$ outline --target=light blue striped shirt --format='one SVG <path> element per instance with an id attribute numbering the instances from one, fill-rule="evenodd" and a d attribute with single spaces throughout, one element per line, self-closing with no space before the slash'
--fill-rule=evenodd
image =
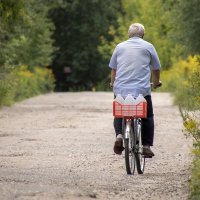
<path id="1" fill-rule="evenodd" d="M 114 51 L 110 61 L 109 66 L 112 69 L 116 69 L 116 75 L 114 83 L 113 90 L 115 95 L 120 94 L 124 97 L 131 93 L 136 98 L 139 94 L 143 94 L 143 96 L 150 95 L 151 93 L 150 76 L 151 78 L 151 70 L 160 70 L 160 62 L 156 50 L 152 44 L 138 37 L 133 37 L 117 45 Z"/>

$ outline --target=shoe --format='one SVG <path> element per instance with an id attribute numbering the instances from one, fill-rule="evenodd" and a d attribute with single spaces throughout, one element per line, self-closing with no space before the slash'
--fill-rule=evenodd
<path id="1" fill-rule="evenodd" d="M 152 156 L 144 155 L 143 154 L 144 158 L 152 158 Z"/>
<path id="2" fill-rule="evenodd" d="M 123 143 L 123 139 L 121 138 L 116 138 L 116 140 L 114 144 L 114 148 L 113 148 L 115 153 L 119 155 L 121 155 L 123 150 L 124 150 Z"/>
<path id="3" fill-rule="evenodd" d="M 151 149 L 150 150 L 150 146 L 143 146 L 143 153 L 141 154 L 143 154 L 145 158 L 152 158 L 154 155 L 155 157 L 155 155 Z"/>

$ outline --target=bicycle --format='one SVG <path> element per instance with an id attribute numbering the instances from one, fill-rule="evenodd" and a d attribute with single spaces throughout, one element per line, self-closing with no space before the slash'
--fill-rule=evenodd
<path id="1" fill-rule="evenodd" d="M 142 142 L 141 130 L 142 126 L 142 122 L 141 118 L 146 118 L 147 114 L 147 102 L 142 102 L 137 105 L 123 105 L 119 103 L 114 101 L 113 104 L 113 115 L 116 117 L 123 118 L 122 124 L 123 140 L 125 151 L 125 163 L 127 174 L 134 174 L 136 165 L 138 174 L 143 174 L 144 172 L 145 162 L 145 158 L 143 154 L 142 153 L 143 149 Z"/>
<path id="2" fill-rule="evenodd" d="M 142 128 L 142 118 L 146 118 L 147 116 L 147 103 L 148 102 L 144 101 L 136 105 L 123 105 L 115 101 L 113 101 L 113 116 L 121 118 L 123 118 L 122 123 L 122 128 L 123 140 L 125 151 L 125 162 L 126 170 L 127 174 L 134 174 L 136 165 L 138 174 L 142 174 L 144 173 L 145 165 L 145 158 L 147 158 L 143 155 L 142 134 L 141 132 Z M 160 83 L 154 88 L 152 89 L 155 89 L 162 86 L 162 82 L 158 82 Z M 152 82 L 150 86 L 153 86 Z"/>

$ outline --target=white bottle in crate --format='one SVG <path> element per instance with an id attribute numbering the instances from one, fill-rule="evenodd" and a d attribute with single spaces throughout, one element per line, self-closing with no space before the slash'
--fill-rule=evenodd
<path id="1" fill-rule="evenodd" d="M 125 99 L 124 104 L 127 105 L 134 105 L 135 104 L 135 100 L 131 94 L 128 94 L 126 98 Z"/>
<path id="2" fill-rule="evenodd" d="M 117 94 L 116 99 L 115 97 L 115 101 L 123 105 L 124 103 L 124 98 L 120 95 L 122 94 Z"/>
<path id="3" fill-rule="evenodd" d="M 142 94 L 138 94 L 140 95 L 136 98 L 136 104 L 138 104 L 142 102 L 146 102 L 146 101 Z"/>
<path id="4" fill-rule="evenodd" d="M 147 114 L 147 104 L 146 99 L 142 96 L 144 95 L 140 94 L 139 95 L 136 99 L 136 104 L 137 102 L 136 109 L 137 110 L 136 115 L 137 117 L 146 118 Z"/>

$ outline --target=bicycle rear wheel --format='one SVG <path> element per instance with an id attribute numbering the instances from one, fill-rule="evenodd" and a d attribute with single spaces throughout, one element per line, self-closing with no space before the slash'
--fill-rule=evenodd
<path id="1" fill-rule="evenodd" d="M 126 128 L 124 130 L 124 139 L 125 155 L 125 163 L 127 174 L 134 174 L 135 170 L 135 157 L 133 149 L 134 145 L 134 140 L 133 133 L 131 125 L 131 122 L 129 122 L 126 124 Z"/>
<path id="2" fill-rule="evenodd" d="M 142 143 L 141 130 L 142 126 L 141 119 L 136 119 L 134 123 L 135 123 L 134 126 L 135 133 L 137 142 L 135 154 L 135 157 L 137 169 L 138 174 L 142 174 L 144 173 L 145 163 L 145 158 L 142 154 L 142 147 L 143 149 Z"/>
<path id="3" fill-rule="evenodd" d="M 131 147 L 130 143 L 130 139 L 129 138 L 125 138 L 127 139 L 124 139 L 125 153 L 125 162 L 127 174 L 134 174 L 135 170 L 135 157 L 133 152 L 131 148 L 129 147 Z"/>

